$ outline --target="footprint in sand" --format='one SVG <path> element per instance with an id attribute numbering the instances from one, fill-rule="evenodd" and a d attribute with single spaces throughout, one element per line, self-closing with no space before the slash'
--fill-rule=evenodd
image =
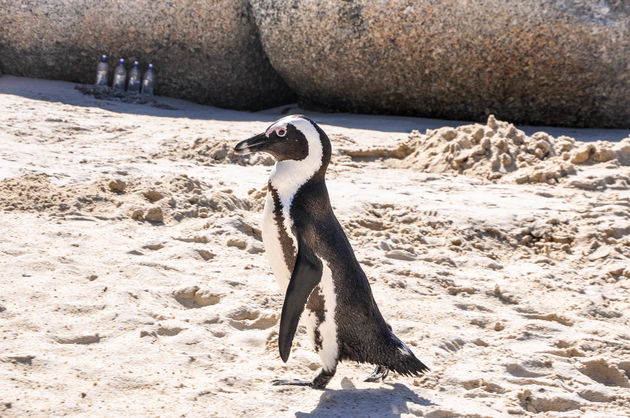
<path id="1" fill-rule="evenodd" d="M 64 344 L 90 344 L 99 343 L 102 338 L 97 334 L 92 334 L 90 335 L 80 335 L 65 337 L 54 336 L 53 338 L 57 343 Z"/>
<path id="2" fill-rule="evenodd" d="M 272 312 L 261 312 L 258 310 L 245 306 L 241 306 L 233 310 L 226 315 L 230 318 L 229 323 L 231 326 L 239 330 L 261 329 L 261 330 L 273 327 L 277 322 L 279 318 L 279 314 Z"/>
<path id="3" fill-rule="evenodd" d="M 505 368 L 508 373 L 515 377 L 523 378 L 540 377 L 548 375 L 551 373 L 550 369 L 552 365 L 550 362 L 543 362 L 539 360 L 526 360 L 519 363 L 512 363 L 506 364 Z"/>
<path id="4" fill-rule="evenodd" d="M 19 355 L 17 356 L 12 356 L 0 357 L 0 362 L 9 362 L 23 364 L 28 365 L 32 365 L 32 362 L 36 357 L 32 355 Z"/>
<path id="5" fill-rule="evenodd" d="M 582 405 L 579 401 L 570 397 L 549 395 L 534 394 L 529 390 L 525 390 L 517 395 L 519 401 L 522 408 L 529 412 L 535 413 L 555 411 L 560 412 L 568 411 L 577 409 Z"/>
<path id="6" fill-rule="evenodd" d="M 575 323 L 573 321 L 563 316 L 554 313 L 544 314 L 534 313 L 532 314 L 525 314 L 525 318 L 531 319 L 549 321 L 556 322 L 562 325 L 571 326 Z"/>
<path id="7" fill-rule="evenodd" d="M 177 326 L 163 325 L 162 325 L 157 328 L 156 334 L 160 336 L 173 336 L 177 335 L 185 329 Z"/>
<path id="8" fill-rule="evenodd" d="M 462 348 L 463 348 L 466 343 L 463 339 L 460 338 L 456 339 L 444 341 L 438 347 L 449 353 L 454 353 L 458 351 Z"/>
<path id="9" fill-rule="evenodd" d="M 563 340 L 559 340 L 553 344 L 557 348 L 553 349 L 541 351 L 543 353 L 551 354 L 556 356 L 568 358 L 579 357 L 584 357 L 585 355 L 583 351 L 576 347 L 575 344 L 577 343 Z"/>
<path id="10" fill-rule="evenodd" d="M 596 384 L 594 385 L 590 385 L 583 388 L 577 394 L 584 399 L 591 402 L 610 402 L 616 400 L 616 395 L 609 392 L 606 388 Z"/>
<path id="11" fill-rule="evenodd" d="M 166 243 L 164 242 L 150 242 L 146 244 L 141 248 L 155 251 L 159 250 L 163 248 L 164 248 Z"/>
<path id="12" fill-rule="evenodd" d="M 581 367 L 577 369 L 585 375 L 597 382 L 607 386 L 615 386 L 627 388 L 630 388 L 630 382 L 625 372 L 614 365 L 610 364 L 604 359 L 595 359 L 593 360 L 583 362 Z"/>
<path id="13" fill-rule="evenodd" d="M 212 260 L 215 256 L 215 254 L 207 250 L 203 249 L 197 249 L 193 250 L 195 251 L 194 253 L 204 261 Z"/>
<path id="14" fill-rule="evenodd" d="M 201 308 L 207 306 L 214 305 L 220 302 L 222 297 L 206 289 L 202 289 L 198 286 L 191 286 L 174 291 L 173 295 L 176 301 L 186 308 Z"/>

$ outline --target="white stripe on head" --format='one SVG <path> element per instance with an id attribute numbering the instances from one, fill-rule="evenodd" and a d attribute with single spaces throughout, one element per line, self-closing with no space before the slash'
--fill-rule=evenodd
<path id="1" fill-rule="evenodd" d="M 271 173 L 270 180 L 272 186 L 277 192 L 282 205 L 285 224 L 285 229 L 289 232 L 292 228 L 292 222 L 290 216 L 290 208 L 294 197 L 299 188 L 309 180 L 321 168 L 323 157 L 323 148 L 319 133 L 312 122 L 301 117 L 295 116 L 289 116 L 279 120 L 270 127 L 266 132 L 276 131 L 280 129 L 285 129 L 289 123 L 302 133 L 306 139 L 308 144 L 308 153 L 305 159 L 299 160 L 286 160 L 277 162 Z M 292 233 L 288 234 L 294 239 L 294 245 L 297 250 L 297 243 Z"/>

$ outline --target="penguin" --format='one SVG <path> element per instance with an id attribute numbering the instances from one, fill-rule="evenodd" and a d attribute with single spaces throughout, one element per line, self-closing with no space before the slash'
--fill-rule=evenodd
<path id="1" fill-rule="evenodd" d="M 280 321 L 278 342 L 280 357 L 287 363 L 296 329 L 302 316 L 306 324 L 309 338 L 322 363 L 322 370 L 312 381 L 290 380 L 273 380 L 274 385 L 301 385 L 323 390 L 334 375 L 339 361 L 349 360 L 376 365 L 375 371 L 365 380 L 373 382 L 384 380 L 390 370 L 403 375 L 419 375 L 429 370 L 394 333 L 383 317 L 373 297 L 369 283 L 338 220 L 333 213 L 325 180 L 325 174 L 331 158 L 331 143 L 324 131 L 312 120 L 302 115 L 291 115 L 278 120 L 262 133 L 240 142 L 233 148 L 236 155 L 244 155 L 259 152 L 270 154 L 276 161 L 269 178 L 263 216 L 262 235 L 265 251 L 275 277 L 285 294 Z"/>

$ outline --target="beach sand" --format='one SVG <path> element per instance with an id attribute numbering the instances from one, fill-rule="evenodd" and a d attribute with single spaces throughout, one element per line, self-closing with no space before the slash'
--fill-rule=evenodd
<path id="1" fill-rule="evenodd" d="M 89 416 L 314 416 L 431 417 L 523 415 L 568 416 L 628 416 L 630 401 L 630 165 L 630 131 L 519 127 L 492 119 L 484 124 L 403 117 L 313 113 L 289 106 L 253 113 L 225 110 L 162 97 L 143 103 L 99 99 L 76 90 L 71 83 L 2 76 L 0 88 L 0 416 L 84 415 Z M 260 229 L 266 182 L 273 160 L 260 156 L 237 158 L 230 151 L 238 141 L 258 133 L 283 115 L 304 112 L 316 120 L 332 139 L 333 159 L 326 178 L 333 207 L 370 281 L 376 302 L 394 331 L 431 370 L 415 379 L 391 374 L 384 383 L 364 383 L 373 366 L 342 362 L 326 391 L 271 385 L 272 379 L 313 379 L 321 365 L 300 324 L 289 361 L 283 364 L 277 351 L 277 329 L 283 298 L 265 258 Z"/>

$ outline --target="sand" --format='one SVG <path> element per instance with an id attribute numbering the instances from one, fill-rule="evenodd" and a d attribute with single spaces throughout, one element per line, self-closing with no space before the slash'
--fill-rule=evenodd
<path id="1" fill-rule="evenodd" d="M 519 127 L 491 118 L 486 125 L 415 118 L 311 113 L 332 139 L 334 155 L 327 177 L 332 204 L 369 278 L 377 303 L 396 333 L 432 371 L 417 379 L 392 375 L 383 383 L 363 383 L 372 367 L 343 362 L 326 391 L 270 385 L 275 378 L 314 378 L 320 365 L 300 325 L 289 361 L 285 365 L 278 356 L 277 331 L 282 298 L 263 253 L 260 225 L 267 176 L 273 162 L 261 155 L 239 160 L 230 150 L 236 142 L 257 133 L 285 114 L 305 111 L 291 106 L 254 113 L 229 111 L 161 97 L 147 103 L 97 97 L 75 90 L 74 84 L 3 76 L 0 83 L 0 416 L 90 415 L 229 416 L 487 416 L 540 414 L 547 416 L 627 416 L 630 399 L 630 170 L 628 156 L 630 131 Z"/>

